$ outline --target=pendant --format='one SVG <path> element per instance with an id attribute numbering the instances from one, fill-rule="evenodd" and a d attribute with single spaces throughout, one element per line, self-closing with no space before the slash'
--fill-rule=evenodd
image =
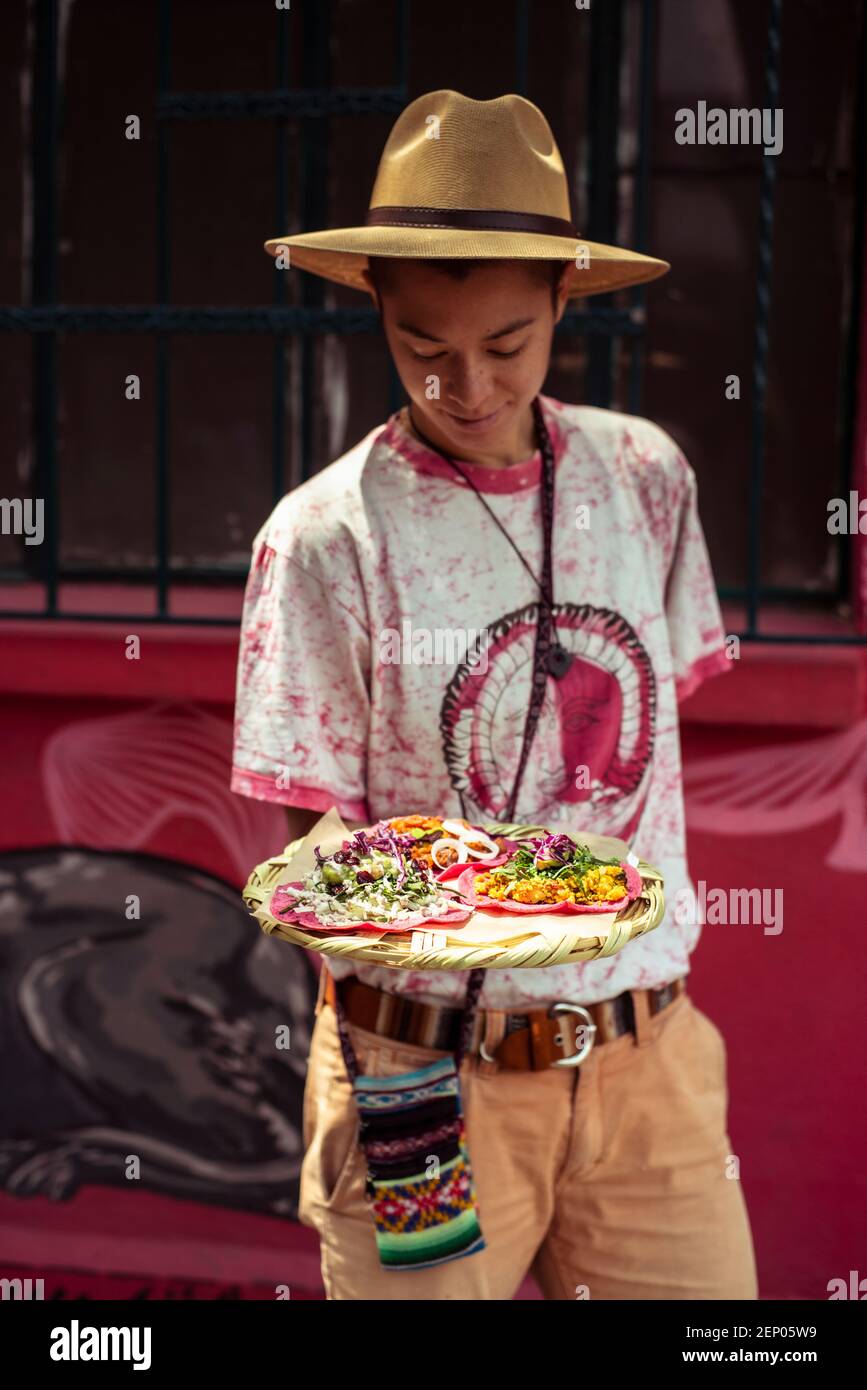
<path id="1" fill-rule="evenodd" d="M 573 657 L 560 643 L 554 643 L 549 650 L 546 664 L 548 673 L 558 680 L 563 678 L 571 666 Z"/>

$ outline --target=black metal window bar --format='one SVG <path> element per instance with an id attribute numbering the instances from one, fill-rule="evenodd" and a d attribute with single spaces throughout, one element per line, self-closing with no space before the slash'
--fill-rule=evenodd
<path id="1" fill-rule="evenodd" d="M 285 415 L 284 348 L 288 335 L 301 335 L 300 438 L 304 465 L 311 458 L 314 335 L 379 332 L 379 318 L 372 309 L 325 309 L 316 277 L 303 277 L 301 306 L 285 305 L 285 273 L 275 269 L 272 307 L 186 308 L 170 304 L 169 131 L 174 120 L 261 118 L 276 120 L 275 226 L 288 226 L 287 149 L 289 120 L 300 121 L 302 226 L 326 225 L 324 184 L 314 174 L 327 160 L 327 117 L 338 114 L 399 113 L 408 102 L 408 0 L 398 0 L 393 87 L 331 88 L 328 70 L 329 0 L 305 7 L 303 71 L 310 85 L 296 91 L 288 87 L 288 11 L 274 11 L 277 24 L 275 86 L 273 90 L 206 93 L 171 90 L 171 0 L 159 0 L 156 300 L 149 308 L 70 306 L 56 303 L 56 185 L 58 0 L 36 0 L 32 170 L 34 202 L 32 305 L 0 307 L 0 330 L 32 333 L 34 447 L 36 491 L 45 500 L 46 520 L 43 568 L 46 602 L 41 613 L 0 610 L 0 617 L 232 625 L 235 619 L 203 616 L 175 617 L 169 611 L 170 586 L 177 573 L 170 566 L 169 360 L 172 333 L 261 333 L 274 335 L 273 367 L 272 490 L 275 504 L 284 491 Z M 155 568 L 156 614 L 65 613 L 59 609 L 57 434 L 57 336 L 58 332 L 153 332 L 157 347 Z M 748 622 L 739 639 L 778 643 L 867 644 L 867 635 L 759 632 L 761 600 L 804 597 L 800 589 L 770 589 L 761 585 L 761 534 L 776 157 L 764 153 L 760 195 L 752 396 L 748 579 L 745 587 L 720 590 L 720 597 L 745 603 Z M 617 240 L 617 151 L 623 4 L 592 6 L 589 101 L 588 237 L 593 240 Z M 556 332 L 588 336 L 586 403 L 608 407 L 612 399 L 615 343 L 626 336 L 632 340 L 627 410 L 640 413 L 646 296 L 641 285 L 630 292 L 628 308 L 616 308 L 610 296 L 597 296 L 588 310 L 566 312 Z M 639 136 L 631 242 L 638 251 L 646 248 L 653 54 L 657 17 L 657 0 L 644 0 L 641 11 L 638 111 Z M 854 426 L 858 324 L 855 311 L 850 323 L 843 394 L 844 422 L 840 482 L 848 489 Z M 863 245 L 867 112 L 864 50 L 862 46 L 858 95 L 856 251 Z M 764 106 L 778 105 L 783 0 L 769 0 Z M 515 0 L 515 91 L 526 94 L 531 0 Z M 849 579 L 848 548 L 841 537 L 839 600 L 846 599 Z M 389 390 L 390 410 L 401 404 L 401 385 L 392 365 Z M 246 571 L 225 568 L 218 577 L 243 580 Z M 859 304 L 857 255 L 851 304 Z M 184 577 L 215 577 L 213 571 L 184 570 Z"/>

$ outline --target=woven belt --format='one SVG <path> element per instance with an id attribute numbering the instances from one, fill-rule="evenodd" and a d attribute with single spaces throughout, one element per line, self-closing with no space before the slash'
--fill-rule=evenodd
<path id="1" fill-rule="evenodd" d="M 649 1018 L 662 1011 L 686 990 L 685 977 L 655 989 L 628 991 L 612 999 L 588 1005 L 566 1001 L 523 1012 L 478 1009 L 469 1054 L 477 1058 L 480 1071 L 511 1070 L 543 1070 L 551 1066 L 578 1066 L 594 1045 L 606 1043 L 627 1032 L 636 1033 L 635 996 L 645 995 Z M 396 1041 L 443 1051 L 455 1051 L 463 1009 L 430 1005 L 372 987 L 352 977 L 336 982 L 323 963 L 318 1008 L 323 1001 L 334 1007 L 336 987 L 350 1024 Z"/>

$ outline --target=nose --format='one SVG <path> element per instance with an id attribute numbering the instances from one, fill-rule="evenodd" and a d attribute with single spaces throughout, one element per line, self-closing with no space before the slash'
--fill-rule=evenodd
<path id="1" fill-rule="evenodd" d="M 482 413 L 479 408 L 489 399 L 490 387 L 489 370 L 484 363 L 474 362 L 467 358 L 454 362 L 445 386 L 448 401 L 457 414 L 469 414 Z"/>

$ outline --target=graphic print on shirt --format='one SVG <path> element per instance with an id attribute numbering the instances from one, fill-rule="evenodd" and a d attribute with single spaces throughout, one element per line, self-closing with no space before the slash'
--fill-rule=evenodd
<path id="1" fill-rule="evenodd" d="M 628 622 L 619 613 L 589 605 L 554 604 L 553 612 L 557 638 L 574 659 L 562 680 L 550 678 L 519 796 L 517 819 L 542 822 L 562 820 L 564 804 L 581 808 L 581 820 L 596 833 L 616 835 L 630 842 L 639 823 L 648 790 L 655 735 L 656 682 L 648 654 Z M 512 789 L 526 718 L 535 643 L 538 604 L 533 603 L 498 620 L 488 628 L 449 681 L 441 708 L 440 723 L 444 755 L 453 787 L 461 794 L 468 817 L 499 819 L 504 815 Z"/>

